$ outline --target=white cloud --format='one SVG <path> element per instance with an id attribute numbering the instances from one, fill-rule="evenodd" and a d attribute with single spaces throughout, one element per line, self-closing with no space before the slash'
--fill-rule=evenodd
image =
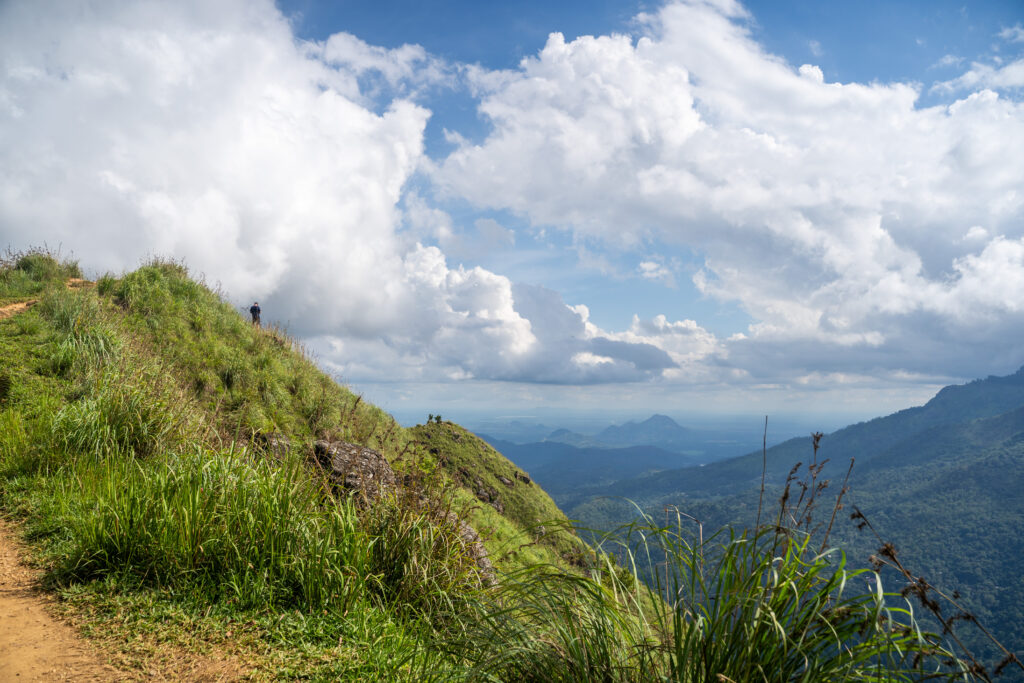
<path id="1" fill-rule="evenodd" d="M 964 59 L 958 56 L 950 54 L 946 54 L 937 61 L 931 68 L 938 68 L 959 66 L 963 63 Z"/>
<path id="2" fill-rule="evenodd" d="M 979 67 L 941 86 L 967 96 L 946 107 L 918 108 L 916 85 L 826 83 L 820 66 L 787 64 L 752 41 L 746 9 L 732 0 L 674 3 L 638 19 L 645 35 L 583 37 L 567 43 L 558 33 L 519 69 L 497 72 L 445 63 L 413 44 L 389 51 L 342 32 L 321 43 L 299 42 L 271 1 L 78 3 L 56 14 L 37 2 L 0 3 L 0 245 L 61 244 L 92 268 L 120 270 L 153 253 L 183 258 L 241 300 L 260 299 L 268 318 L 284 321 L 345 378 L 439 382 L 467 378 L 562 384 L 652 381 L 773 385 L 796 378 L 855 378 L 869 366 L 888 381 L 934 376 L 942 363 L 958 362 L 967 375 L 1015 357 L 1024 301 L 1024 117 L 1020 103 L 993 91 L 1020 86 L 1020 62 Z M 583 304 L 567 306 L 558 293 L 472 266 L 482 255 L 517 246 L 514 233 L 490 216 L 462 225 L 408 181 L 425 168 L 449 197 L 525 217 L 539 242 L 549 230 L 571 231 L 581 265 L 602 271 L 672 283 L 679 266 L 672 253 L 694 250 L 705 258 L 693 281 L 709 297 L 737 303 L 755 322 L 746 333 L 720 339 L 697 320 L 635 319 L 626 330 L 600 330 Z M 437 164 L 426 158 L 422 141 L 430 112 L 417 101 L 431 88 L 451 86 L 454 73 L 466 79 L 494 129 L 480 145 L 451 132 L 455 152 Z"/>
<path id="3" fill-rule="evenodd" d="M 1018 59 L 1007 64 L 994 66 L 978 62 L 973 62 L 970 69 L 956 78 L 936 83 L 932 88 L 932 92 L 951 93 L 984 88 L 997 90 L 1004 89 L 1024 88 L 1024 59 Z"/>
<path id="4" fill-rule="evenodd" d="M 1019 23 L 1011 27 L 1005 27 L 997 34 L 999 38 L 1007 42 L 1016 43 L 1024 42 L 1024 27 Z"/>
<path id="5" fill-rule="evenodd" d="M 820 57 L 825 53 L 820 42 L 816 40 L 811 40 L 808 45 L 812 55 L 816 57 Z"/>
<path id="6" fill-rule="evenodd" d="M 660 281 L 670 287 L 675 287 L 676 284 L 673 272 L 660 261 L 645 260 L 640 262 L 637 267 L 637 272 L 642 278 L 656 281 Z"/>
<path id="7" fill-rule="evenodd" d="M 492 120 L 493 132 L 480 144 L 462 144 L 437 168 L 436 179 L 445 189 L 487 208 L 513 210 L 537 225 L 571 231 L 575 238 L 642 253 L 652 244 L 695 249 L 706 258 L 694 281 L 707 296 L 737 303 L 756 320 L 744 338 L 725 342 L 727 362 L 749 370 L 769 364 L 783 375 L 792 368 L 827 368 L 840 350 L 856 362 L 899 371 L 936 373 L 909 358 L 904 348 L 946 345 L 930 362 L 936 365 L 961 352 L 960 367 L 977 368 L 1014 354 L 1006 337 L 991 340 L 985 349 L 966 349 L 959 340 L 978 320 L 998 318 L 1024 332 L 1024 317 L 1008 302 L 1016 292 L 1020 265 L 1015 250 L 1024 225 L 1024 106 L 987 89 L 972 93 L 948 106 L 919 108 L 917 85 L 826 83 L 818 66 L 794 68 L 753 42 L 738 6 L 678 1 L 647 17 L 643 37 L 583 37 L 568 43 L 555 33 L 537 56 L 524 60 L 519 71 L 475 81 L 482 93 L 481 112 Z M 981 222 L 1006 240 L 962 240 L 969 228 Z M 1013 84 L 1017 66 L 1010 65 L 973 83 Z M 639 272 L 658 273 L 653 261 Z M 806 352 L 804 344 L 816 344 L 819 352 Z"/>
<path id="8" fill-rule="evenodd" d="M 427 240 L 458 250 L 513 244 L 514 236 L 494 220 L 479 220 L 473 238 L 459 235 L 448 215 L 405 186 L 423 160 L 423 132 L 429 113 L 406 95 L 448 80 L 448 68 L 416 45 L 387 50 L 342 33 L 316 44 L 296 41 L 287 22 L 270 2 L 228 1 L 195 3 L 82 2 L 56 14 L 38 2 L 5 3 L 0 13 L 0 244 L 62 244 L 90 268 L 119 270 L 133 267 L 148 254 L 172 255 L 221 283 L 238 302 L 260 299 L 265 318 L 285 322 L 348 378 L 370 379 L 487 377 L 591 382 L 648 377 L 657 372 L 657 348 L 623 344 L 602 351 L 612 360 L 598 368 L 569 369 L 571 350 L 561 348 L 560 317 L 579 328 L 578 352 L 608 341 L 582 338 L 583 323 L 556 298 L 524 294 L 531 319 L 519 314 L 511 281 L 481 268 L 451 267 L 440 248 L 422 245 Z"/>
<path id="9" fill-rule="evenodd" d="M 370 45 L 353 35 L 344 31 L 330 36 L 318 52 L 325 63 L 347 69 L 358 75 L 379 74 L 391 88 L 418 90 L 431 85 L 454 85 L 454 69 L 441 60 L 427 53 L 423 46 L 406 44 L 394 49 Z"/>
<path id="10" fill-rule="evenodd" d="M 803 77 L 818 83 L 824 83 L 824 75 L 822 70 L 816 65 L 805 64 L 798 68 L 798 73 Z"/>

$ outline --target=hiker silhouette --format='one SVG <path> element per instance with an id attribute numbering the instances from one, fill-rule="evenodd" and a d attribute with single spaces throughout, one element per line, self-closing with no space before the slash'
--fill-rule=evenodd
<path id="1" fill-rule="evenodd" d="M 256 326 L 260 326 L 260 316 L 261 310 L 258 302 L 254 302 L 252 306 L 248 309 L 252 317 L 252 324 Z"/>

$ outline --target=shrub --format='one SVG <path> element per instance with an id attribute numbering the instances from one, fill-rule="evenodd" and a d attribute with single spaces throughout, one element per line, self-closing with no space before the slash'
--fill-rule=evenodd
<path id="1" fill-rule="evenodd" d="M 59 357 L 51 362 L 55 374 L 63 376 L 69 368 L 67 361 L 73 362 L 80 357 L 85 362 L 102 363 L 115 355 L 119 346 L 116 336 L 104 322 L 96 298 L 89 293 L 68 291 L 62 288 L 50 290 L 43 298 L 38 308 L 40 312 L 64 338 L 63 345 L 70 347 L 53 353 Z"/>
<path id="2" fill-rule="evenodd" d="M 162 374 L 156 368 L 121 365 L 109 368 L 94 379 L 83 397 L 61 409 L 54 418 L 53 437 L 58 450 L 71 456 L 88 455 L 99 458 L 110 456 L 146 457 L 163 450 L 175 448 L 194 433 L 188 402 L 180 394 L 172 379 Z"/>
<path id="3" fill-rule="evenodd" d="M 48 285 L 59 283 L 68 278 L 82 276 L 76 261 L 60 260 L 60 256 L 44 248 L 33 248 L 24 252 L 15 252 L 9 251 L 0 258 L 0 298 L 21 298 L 37 294 Z"/>
<path id="4" fill-rule="evenodd" d="M 363 524 L 369 537 L 367 568 L 367 581 L 372 591 L 388 605 L 407 615 L 415 615 L 434 622 L 445 619 L 459 611 L 465 598 L 482 585 L 482 575 L 459 532 L 457 518 L 442 513 L 440 509 L 422 506 L 412 499 L 403 500 L 395 497 L 384 497 L 364 512 Z"/>

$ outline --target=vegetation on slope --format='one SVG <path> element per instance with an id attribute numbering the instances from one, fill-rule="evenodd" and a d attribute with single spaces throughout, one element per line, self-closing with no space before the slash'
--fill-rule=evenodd
<path id="1" fill-rule="evenodd" d="M 548 498 L 497 454 L 456 425 L 434 423 L 409 430 L 328 379 L 281 332 L 254 329 L 178 264 L 156 261 L 120 278 L 104 277 L 92 289 L 68 290 L 61 281 L 78 269 L 39 252 L 11 257 L 0 266 L 0 299 L 40 298 L 40 304 L 0 324 L 0 506 L 21 519 L 54 588 L 72 612 L 89 618 L 86 628 L 131 647 L 214 647 L 232 652 L 259 677 L 285 679 L 654 680 L 705 681 L 713 674 L 781 680 L 834 678 L 912 680 L 927 671 L 952 676 L 935 638 L 916 631 L 911 615 L 887 604 L 901 601 L 814 551 L 799 530 L 762 530 L 722 542 L 648 524 L 615 553 L 589 552 L 558 525 L 541 535 L 534 521 L 562 520 Z M 305 444 L 314 437 L 350 440 L 382 451 L 410 486 L 369 506 L 331 496 L 325 482 L 307 465 Z M 491 587 L 469 555 L 449 513 L 455 509 L 486 531 L 499 565 L 498 583 Z M 287 435 L 294 447 L 278 453 L 260 448 L 269 435 Z M 496 501 L 479 502 L 476 482 L 499 492 Z M 664 570 L 670 581 L 660 586 L 640 582 Z M 581 567 L 568 570 L 558 556 L 568 552 Z"/>
<path id="2" fill-rule="evenodd" d="M 904 563 L 935 586 L 958 592 L 960 606 L 1012 651 L 1024 653 L 1024 584 L 1020 579 L 1020 558 L 1024 553 L 1024 492 L 1024 406 L 990 417 L 952 421 L 954 399 L 964 401 L 964 414 L 1003 409 L 1017 401 L 1024 405 L 1024 377 L 1019 373 L 1006 378 L 991 378 L 944 390 L 930 404 L 911 413 L 920 424 L 933 422 L 928 415 L 940 403 L 942 423 L 916 431 L 904 420 L 910 410 L 858 426 L 857 442 L 882 444 L 868 458 L 857 457 L 849 482 L 849 501 L 856 504 L 883 538 L 894 545 Z M 753 523 L 757 515 L 759 482 L 748 472 L 743 478 L 747 490 L 722 495 L 732 488 L 716 463 L 693 474 L 724 485 L 702 493 L 691 488 L 673 492 L 671 481 L 682 481 L 682 475 L 652 484 L 635 503 L 655 516 L 667 505 L 678 505 L 713 528 L 729 524 L 742 528 Z M 568 509 L 587 525 L 613 529 L 636 516 L 636 506 L 619 498 L 595 498 Z M 882 543 L 842 514 L 836 522 L 832 538 L 850 554 L 851 563 L 865 568 Z M 1006 654 L 969 620 L 960 620 L 959 638 L 984 661 L 997 662 Z M 856 452 L 845 440 L 852 428 L 821 438 L 822 454 L 832 460 L 831 475 L 826 468 L 820 477 L 835 477 L 837 465 L 849 466 L 850 460 L 838 460 L 837 454 Z M 767 497 L 774 499 L 781 495 L 782 487 L 769 481 Z M 894 586 L 908 585 L 899 573 L 888 578 Z M 880 427 L 882 434 L 871 435 L 868 426 Z M 729 464 L 737 468 L 746 457 Z M 989 388 L 994 396 L 981 395 Z"/>
<path id="3" fill-rule="evenodd" d="M 505 554 L 511 558 L 522 558 L 528 563 L 552 559 L 537 552 L 538 547 L 552 549 L 563 561 L 579 565 L 585 546 L 573 531 L 568 521 L 547 493 L 534 482 L 529 476 L 480 438 L 454 423 L 428 420 L 427 424 L 415 426 L 410 433 L 416 442 L 423 445 L 437 460 L 439 465 L 464 490 L 472 493 L 476 500 L 517 523 L 518 527 L 528 531 L 537 543 L 521 547 L 508 547 L 515 539 L 500 538 L 506 548 Z M 502 530 L 485 528 L 487 535 L 500 534 Z"/>

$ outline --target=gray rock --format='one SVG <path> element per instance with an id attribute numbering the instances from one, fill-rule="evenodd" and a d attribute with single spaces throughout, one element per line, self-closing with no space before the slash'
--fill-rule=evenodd
<path id="1" fill-rule="evenodd" d="M 314 461 L 327 475 L 337 492 L 360 495 L 365 501 L 371 503 L 386 492 L 395 490 L 397 485 L 396 475 L 388 462 L 380 453 L 358 445 L 345 442 L 330 442 L 319 440 L 314 443 Z"/>
<path id="2" fill-rule="evenodd" d="M 484 546 L 483 542 L 476 530 L 453 513 L 448 513 L 447 520 L 458 528 L 459 537 L 463 543 L 467 553 L 473 560 L 481 571 L 484 582 L 489 585 L 496 583 L 493 565 Z"/>

